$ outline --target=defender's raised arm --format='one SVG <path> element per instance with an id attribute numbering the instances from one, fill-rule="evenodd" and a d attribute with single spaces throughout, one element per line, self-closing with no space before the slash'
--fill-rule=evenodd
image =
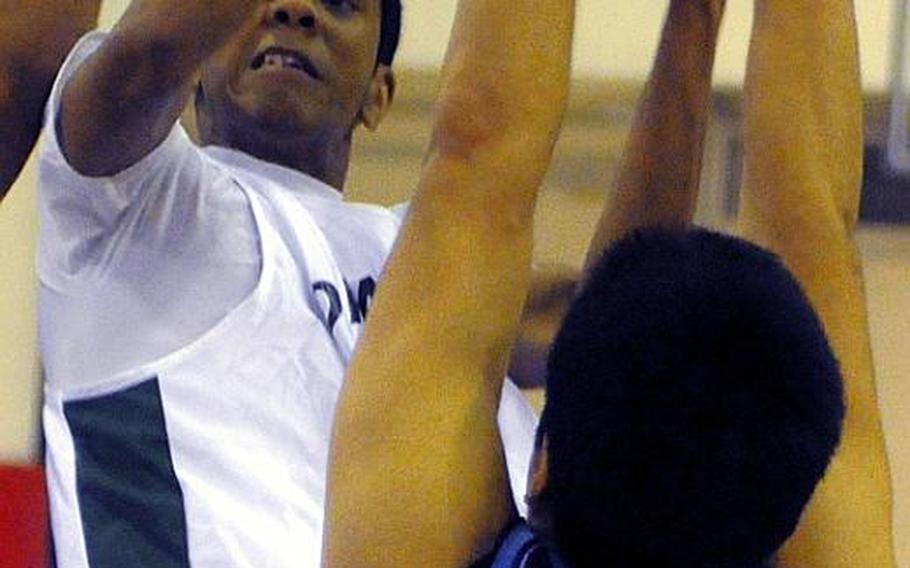
<path id="1" fill-rule="evenodd" d="M 420 185 L 348 374 L 336 416 L 330 471 L 325 558 L 328 566 L 464 566 L 492 548 L 495 539 L 514 515 L 495 418 L 502 381 L 528 284 L 533 208 L 538 188 L 551 156 L 566 99 L 574 1 L 565 0 L 528 0 L 506 3 L 490 0 L 463 0 L 459 5 L 434 121 L 434 131 Z"/>
<path id="2" fill-rule="evenodd" d="M 592 267 L 612 243 L 633 230 L 648 227 L 683 229 L 692 223 L 698 194 L 705 134 L 710 102 L 712 72 L 719 29 L 725 7 L 725 0 L 672 0 L 650 77 L 638 106 L 632 128 L 625 145 L 615 187 L 608 200 L 589 248 L 586 266 Z"/>
<path id="3" fill-rule="evenodd" d="M 853 236 L 857 219 L 862 167 L 862 105 L 855 20 L 852 0 L 757 0 L 746 82 L 745 121 L 745 177 L 739 218 L 742 235 L 776 252 L 801 283 L 823 323 L 844 375 L 847 411 L 841 446 L 808 508 L 795 535 L 781 553 L 782 565 L 835 567 L 892 566 L 890 477 L 877 405 L 860 258 Z"/>

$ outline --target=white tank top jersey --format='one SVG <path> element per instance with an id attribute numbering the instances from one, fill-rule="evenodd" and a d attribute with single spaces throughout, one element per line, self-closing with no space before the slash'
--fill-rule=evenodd
<path id="1" fill-rule="evenodd" d="M 74 71 L 103 41 L 104 34 L 96 32 L 81 40 L 65 64 L 50 99 L 40 165 L 39 340 L 46 371 L 44 420 L 47 443 L 47 474 L 57 563 L 62 567 L 317 567 L 320 561 L 326 469 L 333 412 L 343 376 L 383 266 L 401 221 L 391 209 L 342 202 L 338 192 L 303 174 L 228 149 L 195 147 L 178 124 L 165 142 L 134 166 L 110 178 L 85 178 L 73 170 L 61 153 L 54 127 L 63 86 Z M 536 420 L 518 389 L 507 380 L 499 418 L 517 504 L 522 496 Z"/>

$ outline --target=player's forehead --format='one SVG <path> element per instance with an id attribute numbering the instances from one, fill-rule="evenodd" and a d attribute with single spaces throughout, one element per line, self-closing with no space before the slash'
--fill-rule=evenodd
<path id="1" fill-rule="evenodd" d="M 382 15 L 383 2 L 387 0 L 348 0 L 352 5 L 356 9 L 375 15 L 376 18 L 381 19 Z"/>
<path id="2" fill-rule="evenodd" d="M 326 4 L 326 13 L 333 13 L 337 15 L 336 23 L 343 25 L 346 24 L 352 24 L 359 20 L 366 20 L 369 22 L 368 29 L 372 30 L 372 33 L 381 34 L 385 23 L 384 12 L 384 4 L 391 0 L 315 0 Z M 334 8 L 334 4 L 348 2 L 348 8 Z"/>

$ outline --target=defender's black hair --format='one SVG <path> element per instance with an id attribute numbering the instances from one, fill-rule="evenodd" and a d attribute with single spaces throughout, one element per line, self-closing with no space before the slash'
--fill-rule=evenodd
<path id="1" fill-rule="evenodd" d="M 788 539 L 839 441 L 844 410 L 841 374 L 821 325 L 796 281 L 773 255 L 745 241 L 702 230 L 675 233 L 651 230 L 631 235 L 607 251 L 559 330 L 549 359 L 548 394 L 540 431 L 548 436 L 549 476 L 539 501 L 550 512 L 556 545 L 572 567 L 669 568 L 740 568 L 760 565 Z"/>

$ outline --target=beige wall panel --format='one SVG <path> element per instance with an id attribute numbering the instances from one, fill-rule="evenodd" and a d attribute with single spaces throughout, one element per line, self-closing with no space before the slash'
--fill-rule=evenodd
<path id="1" fill-rule="evenodd" d="M 35 345 L 35 303 L 34 250 L 37 227 L 36 212 L 35 169 L 31 162 L 0 207 L 0 462 L 28 462 L 37 458 L 38 440 L 37 410 L 39 405 L 40 385 Z"/>

